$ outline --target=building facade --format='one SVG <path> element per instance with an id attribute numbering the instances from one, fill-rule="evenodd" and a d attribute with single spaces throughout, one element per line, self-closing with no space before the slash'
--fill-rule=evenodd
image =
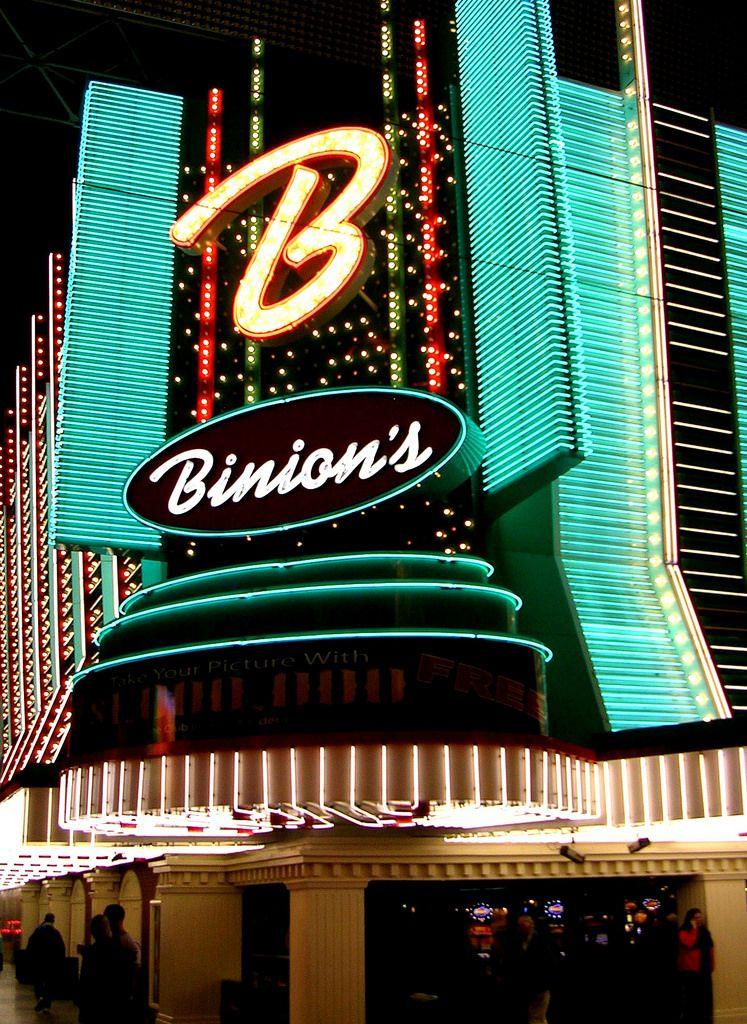
<path id="1" fill-rule="evenodd" d="M 557 74 L 563 15 L 544 0 L 462 0 L 440 7 L 384 0 L 364 8 L 356 46 L 336 56 L 292 34 L 290 14 L 247 33 L 245 91 L 212 87 L 205 98 L 91 81 L 84 99 L 70 256 L 49 256 L 49 311 L 33 319 L 29 365 L 20 367 L 2 449 L 0 524 L 1 781 L 9 842 L 0 864 L 5 914 L 25 935 L 52 908 L 73 954 L 93 914 L 118 899 L 144 952 L 145 1000 L 159 1024 L 263 1013 L 298 1024 L 344 1024 L 479 1007 L 479 970 L 497 913 L 530 911 L 558 938 L 566 965 L 555 996 L 556 1019 L 622 1019 L 629 1008 L 608 995 L 621 978 L 647 986 L 646 941 L 667 915 L 701 904 L 717 937 L 716 1019 L 747 1022 L 747 990 L 739 969 L 747 927 L 746 617 L 747 385 L 744 314 L 747 134 L 652 88 L 641 0 L 609 5 L 604 87 Z M 635 1012 L 661 1020 L 655 999 Z"/>

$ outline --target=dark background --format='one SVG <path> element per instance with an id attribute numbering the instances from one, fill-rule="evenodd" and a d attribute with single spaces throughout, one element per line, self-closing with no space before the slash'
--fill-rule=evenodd
<path id="1" fill-rule="evenodd" d="M 47 254 L 54 249 L 68 253 L 70 236 L 71 183 L 75 173 L 80 111 L 85 84 L 94 77 L 183 94 L 189 99 L 203 100 L 209 86 L 223 87 L 228 104 L 245 100 L 248 39 L 256 33 L 276 51 L 276 63 L 285 49 L 288 77 L 275 76 L 267 101 L 282 109 L 290 137 L 318 115 L 320 99 L 328 98 L 333 111 L 362 108 L 361 124 L 370 118 L 371 84 L 379 70 L 379 0 L 176 0 L 67 0 L 0 0 L 0 121 L 5 209 L 3 274 L 3 340 L 0 361 L 0 399 L 6 406 L 13 401 L 13 366 L 28 359 L 30 317 L 46 306 Z M 743 48 L 734 5 L 722 0 L 648 0 L 646 7 L 654 98 L 702 113 L 714 108 L 717 120 L 746 127 Z M 613 0 L 551 0 L 559 74 L 611 88 L 618 84 Z M 400 39 L 408 39 L 413 17 L 424 15 L 446 30 L 453 10 L 452 0 L 395 0 Z M 346 89 L 342 94 L 326 67 L 328 62 L 349 64 Z M 403 45 L 398 58 L 408 66 L 413 56 Z"/>

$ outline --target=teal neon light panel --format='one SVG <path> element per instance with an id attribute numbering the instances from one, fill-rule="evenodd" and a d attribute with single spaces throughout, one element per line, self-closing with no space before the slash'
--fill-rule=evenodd
<path id="1" fill-rule="evenodd" d="M 747 132 L 716 124 L 716 141 L 727 276 L 727 282 L 732 342 L 733 364 L 739 437 L 741 498 L 744 530 L 747 534 Z"/>
<path id="2" fill-rule="evenodd" d="M 586 438 L 571 234 L 565 202 L 565 177 L 556 74 L 548 3 L 544 0 L 458 0 L 456 10 L 463 118 L 464 151 L 471 250 L 480 417 L 487 444 L 484 479 L 486 490 L 493 494 L 534 474 L 556 475 L 585 455 Z"/>
<path id="3" fill-rule="evenodd" d="M 53 541 L 63 544 L 156 551 L 160 546 L 159 532 L 136 521 L 126 510 L 121 495 L 132 469 L 164 441 L 172 300 L 173 248 L 167 232 L 176 215 L 182 109 L 181 97 L 97 82 L 90 84 L 85 97 L 78 174 L 74 198 L 74 224 L 62 365 L 53 516 Z"/>
<path id="4" fill-rule="evenodd" d="M 647 433 L 646 411 L 653 388 L 644 353 L 649 350 L 648 297 L 640 295 L 636 251 L 641 251 L 633 205 L 640 200 L 640 187 L 629 183 L 626 122 L 621 94 L 561 80 L 560 91 L 569 196 L 574 240 L 586 379 L 586 396 L 594 452 L 557 481 L 560 557 L 593 671 L 612 729 L 661 725 L 702 718 L 704 712 L 681 652 L 685 639 L 676 610 L 663 599 L 665 578 L 650 547 L 652 531 L 649 502 L 658 492 L 658 454 Z"/>

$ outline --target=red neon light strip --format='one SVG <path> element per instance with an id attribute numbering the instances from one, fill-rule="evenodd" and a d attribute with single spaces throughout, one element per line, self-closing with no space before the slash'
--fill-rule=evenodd
<path id="1" fill-rule="evenodd" d="M 17 513 L 20 517 L 20 553 L 21 577 L 19 581 L 19 597 L 21 602 L 24 710 L 24 729 L 11 753 L 10 770 L 9 775 L 13 775 L 21 765 L 24 755 L 29 748 L 42 712 L 41 699 L 37 702 L 38 674 L 37 669 L 33 603 L 37 599 L 36 584 L 33 574 L 33 527 L 32 504 L 36 499 L 36 490 L 33 479 L 32 450 L 33 439 L 30 434 L 20 439 L 21 467 L 17 485 L 20 502 Z M 23 415 L 24 404 L 21 400 L 19 421 L 21 426 L 26 424 Z M 21 382 L 31 383 L 23 372 L 26 368 L 21 367 Z"/>
<path id="2" fill-rule="evenodd" d="M 32 336 L 32 357 L 34 370 L 32 377 L 32 402 L 35 410 L 32 425 L 33 463 L 30 483 L 33 489 L 32 499 L 35 504 L 32 526 L 35 535 L 32 539 L 36 554 L 32 582 L 36 611 L 36 622 L 33 636 L 34 654 L 34 672 L 38 674 L 39 705 L 31 727 L 27 727 L 27 737 L 11 767 L 12 771 L 24 769 L 29 763 L 38 761 L 39 740 L 50 711 L 54 696 L 52 664 L 54 642 L 50 588 L 55 583 L 50 570 L 51 562 L 49 539 L 49 477 L 47 404 L 50 396 L 47 386 L 49 347 L 39 331 L 42 319 L 40 315 L 33 323 Z"/>
<path id="3" fill-rule="evenodd" d="M 48 361 L 51 385 L 49 396 L 48 418 L 52 428 L 50 436 L 55 439 L 56 406 L 59 389 L 62 348 L 64 332 L 65 292 L 65 269 L 63 255 L 55 252 L 49 256 L 49 322 L 50 328 Z M 56 612 L 58 677 L 60 686 L 64 686 L 74 670 L 74 629 L 72 607 L 72 567 L 70 553 L 60 549 L 54 557 L 55 568 L 54 583 L 56 590 Z M 49 459 L 50 493 L 54 484 L 54 452 Z"/>
<path id="4" fill-rule="evenodd" d="M 218 251 L 216 243 L 205 246 L 201 259 L 200 306 L 200 325 L 198 354 L 197 421 L 202 423 L 213 416 L 215 384 L 215 364 L 216 308 L 218 277 Z M 223 103 L 222 90 L 214 88 L 209 91 L 208 102 L 205 165 L 206 169 L 205 193 L 213 192 L 220 179 L 221 133 L 221 119 Z"/>
<path id="5" fill-rule="evenodd" d="M 70 727 L 72 690 L 66 685 L 58 689 L 43 722 L 43 726 L 51 722 L 46 733 L 42 734 L 40 729 L 39 745 L 37 749 L 36 763 L 52 763 L 62 744 L 65 740 Z"/>
<path id="6" fill-rule="evenodd" d="M 9 639 L 9 597 L 7 587 L 3 585 L 0 589 L 0 706 L 5 709 L 10 709 L 12 696 L 10 689 L 11 655 Z M 6 507 L 5 454 L 4 448 L 0 445 L 0 507 L 2 514 L 0 521 L 0 541 L 2 561 L 0 568 L 0 579 L 4 584 L 8 577 L 7 566 L 7 534 L 6 527 L 8 512 Z M 2 735 L 3 749 L 6 745 L 6 736 Z"/>
<path id="7" fill-rule="evenodd" d="M 38 581 L 40 611 L 46 600 L 47 613 L 46 622 L 40 614 L 40 655 L 42 707 L 27 735 L 26 741 L 5 766 L 3 781 L 31 762 L 41 763 L 51 743 L 58 749 L 69 727 L 68 720 L 60 721 L 69 700 L 69 677 L 74 668 L 71 575 L 70 555 L 63 550 L 47 556 L 47 591 L 43 592 L 43 574 Z M 37 336 L 34 354 L 35 399 L 37 403 L 36 438 L 37 545 L 40 562 L 48 541 L 48 503 L 53 481 L 53 452 L 48 450 L 49 438 L 54 438 L 55 412 L 59 383 L 64 323 L 64 267 L 62 254 L 56 253 L 49 256 L 49 335 L 46 346 L 41 338 Z M 52 620 L 51 588 L 56 590 L 55 616 Z M 53 659 L 57 664 L 56 677 L 60 688 L 53 691 L 55 676 L 52 671 Z M 47 756 L 47 764 L 55 758 Z"/>
<path id="8" fill-rule="evenodd" d="M 49 378 L 53 386 L 53 393 L 56 399 L 59 387 L 64 326 L 65 294 L 64 263 L 62 253 L 49 254 L 48 317 L 49 331 L 47 363 L 49 371 Z M 53 405 L 53 423 L 55 422 Z"/>
<path id="9" fill-rule="evenodd" d="M 35 674 L 33 643 L 33 609 L 34 591 L 31 573 L 32 561 L 32 501 L 36 499 L 32 493 L 31 468 L 31 441 L 30 437 L 32 388 L 29 368 L 20 365 L 17 369 L 16 388 L 16 431 L 17 439 L 16 502 L 17 566 L 20 616 L 20 638 L 22 659 L 24 718 L 24 732 L 30 728 L 36 713 Z"/>
<path id="10" fill-rule="evenodd" d="M 32 571 L 32 552 L 33 542 L 32 503 L 36 500 L 32 480 L 32 439 L 30 435 L 33 389 L 29 367 L 17 366 L 16 373 L 15 444 L 14 521 L 11 531 L 13 556 L 9 569 L 9 588 L 12 604 L 12 622 L 16 652 L 14 660 L 16 670 L 13 682 L 13 709 L 17 723 L 11 751 L 7 754 L 4 777 L 13 774 L 28 743 L 37 717 L 34 649 L 33 603 L 36 597 Z M 10 432 L 7 443 L 12 444 Z"/>
<path id="11" fill-rule="evenodd" d="M 94 552 L 86 551 L 83 555 L 83 580 L 84 616 L 87 654 L 92 655 L 91 648 L 97 632 L 103 620 L 102 572 L 99 558 Z"/>
<path id="12" fill-rule="evenodd" d="M 118 573 L 118 598 L 120 605 L 129 597 L 139 589 L 140 583 L 138 577 L 138 573 L 141 567 L 139 562 L 126 552 L 120 555 Z"/>
<path id="13" fill-rule="evenodd" d="M 62 347 L 64 331 L 65 293 L 65 266 L 62 254 L 54 253 L 49 256 L 49 352 L 48 359 L 50 382 L 48 416 L 51 427 L 50 435 L 54 444 L 56 420 L 56 408 L 60 382 Z M 70 554 L 61 549 L 54 557 L 55 568 L 54 583 L 56 590 L 56 610 L 58 677 L 61 687 L 66 682 L 67 678 L 74 670 L 74 631 L 72 609 L 72 568 Z M 49 453 L 50 493 L 54 484 L 54 452 Z"/>
<path id="14" fill-rule="evenodd" d="M 18 569 L 20 533 L 16 520 L 18 513 L 18 499 L 17 495 L 18 477 L 17 450 L 18 434 L 17 430 L 18 418 L 17 410 L 9 409 L 8 415 L 11 422 L 6 429 L 6 442 L 5 485 L 7 504 L 5 530 L 5 544 L 7 564 L 8 602 L 8 637 L 10 662 L 8 666 L 8 683 L 10 702 L 10 749 L 4 752 L 3 782 L 9 777 L 17 760 L 18 753 L 25 736 L 25 698 L 23 682 L 23 631 L 19 626 L 21 618 L 20 604 L 23 599 L 23 582 Z"/>
<path id="15" fill-rule="evenodd" d="M 10 695 L 10 733 L 11 743 L 15 743 L 22 733 L 23 723 L 21 709 L 21 681 L 19 669 L 19 658 L 20 640 L 18 634 L 18 615 L 19 583 L 17 571 L 16 534 L 13 511 L 15 504 L 16 437 L 13 425 L 9 424 L 6 428 L 6 437 L 5 488 L 7 505 L 5 546 L 7 563 L 8 601 L 8 640 L 9 656 L 8 675 Z M 8 412 L 12 416 L 13 410 Z"/>
<path id="16" fill-rule="evenodd" d="M 444 332 L 441 316 L 441 293 L 443 286 L 439 273 L 442 254 L 438 241 L 438 228 L 442 221 L 438 214 L 435 199 L 435 167 L 437 160 L 435 141 L 435 122 L 429 90 L 429 78 L 425 22 L 420 19 L 414 21 L 414 39 L 416 59 L 417 137 L 420 155 L 419 180 L 419 197 L 421 209 L 421 227 L 425 282 L 423 294 L 426 321 L 424 329 L 427 351 L 426 365 L 429 391 L 445 393 L 445 363 Z"/>
<path id="17" fill-rule="evenodd" d="M 20 498 L 18 507 L 20 534 L 20 569 L 21 577 L 19 581 L 21 600 L 22 630 L 22 643 L 24 674 L 25 730 L 30 728 L 37 713 L 34 649 L 33 614 L 34 589 L 32 575 L 32 501 L 34 497 L 30 478 L 31 444 L 29 437 L 25 435 L 20 442 L 21 475 L 17 485 Z"/>
<path id="18" fill-rule="evenodd" d="M 35 435 L 34 439 L 36 471 L 35 491 L 36 511 L 36 542 L 35 597 L 37 606 L 41 705 L 45 706 L 51 698 L 53 689 L 51 659 L 52 630 L 51 617 L 50 586 L 52 582 L 50 575 L 49 534 L 49 483 L 47 471 L 46 402 L 44 392 L 40 390 L 35 397 L 36 404 Z"/>
<path id="19" fill-rule="evenodd" d="M 35 540 L 36 560 L 34 585 L 37 610 L 38 634 L 35 641 L 38 645 L 37 658 L 40 676 L 39 686 L 42 709 L 47 706 L 52 697 L 53 689 L 52 666 L 52 633 L 50 588 L 53 583 L 50 572 L 49 533 L 49 499 L 50 491 L 48 447 L 47 413 L 49 369 L 47 342 L 38 332 L 39 323 L 33 334 L 33 345 L 32 354 L 34 361 L 33 388 L 34 416 L 33 425 L 34 430 L 35 504 Z"/>

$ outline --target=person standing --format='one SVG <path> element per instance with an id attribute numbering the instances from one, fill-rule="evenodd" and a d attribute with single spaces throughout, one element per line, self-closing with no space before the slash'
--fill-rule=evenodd
<path id="1" fill-rule="evenodd" d="M 66 953 L 65 944 L 60 932 L 54 927 L 55 915 L 49 912 L 30 937 L 27 945 L 27 949 L 37 1002 L 35 1012 L 48 1012 L 52 1004 L 54 987 L 61 977 Z"/>
<path id="2" fill-rule="evenodd" d="M 676 914 L 671 912 L 662 917 L 654 917 L 647 941 L 644 945 L 649 961 L 648 971 L 643 973 L 648 975 L 650 996 L 651 1018 L 659 1024 L 680 1024 L 680 985 L 678 971 L 679 939 L 679 927 Z"/>
<path id="3" fill-rule="evenodd" d="M 714 944 L 709 931 L 705 925 L 703 914 L 699 908 L 691 908 L 686 913 L 679 935 L 678 969 L 681 985 L 682 1011 L 682 1024 L 711 1024 L 713 1011 L 712 990 L 712 974 L 714 967 Z"/>
<path id="4" fill-rule="evenodd" d="M 112 1004 L 112 1009 L 121 1015 L 116 1019 L 129 1022 L 137 1020 L 139 1008 L 139 992 L 141 957 L 140 946 L 124 928 L 125 909 L 119 904 L 111 904 L 105 908 L 104 915 L 110 927 L 114 952 L 115 982 L 112 989 L 116 1005 Z"/>
<path id="5" fill-rule="evenodd" d="M 82 964 L 78 988 L 77 1004 L 79 1008 L 79 1024 L 98 1024 L 104 1019 L 110 1022 L 113 1018 L 107 1008 L 116 985 L 116 954 L 109 924 L 102 913 L 91 918 L 90 928 L 92 944 L 81 947 Z"/>
<path id="6" fill-rule="evenodd" d="M 517 1020 L 524 1024 L 547 1024 L 547 1012 L 550 1000 L 550 990 L 554 974 L 555 960 L 549 944 L 544 937 L 537 933 L 534 920 L 529 914 L 522 914 L 517 918 L 515 935 L 506 964 L 508 978 L 515 997 L 513 1002 Z"/>

